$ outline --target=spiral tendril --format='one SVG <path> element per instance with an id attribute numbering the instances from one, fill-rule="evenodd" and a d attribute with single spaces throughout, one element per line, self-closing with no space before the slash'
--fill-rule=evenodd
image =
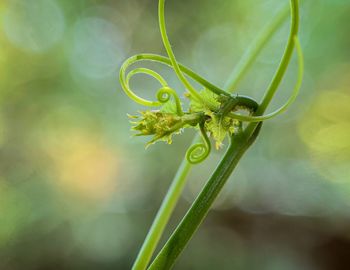
<path id="1" fill-rule="evenodd" d="M 176 107 L 176 114 L 179 116 L 187 116 L 188 112 L 184 113 L 179 96 L 175 90 L 170 87 L 165 79 L 157 72 L 148 68 L 138 67 L 127 72 L 129 67 L 139 61 L 148 61 L 160 63 L 171 67 L 185 87 L 190 93 L 192 98 L 203 104 L 205 109 L 208 109 L 215 113 L 220 113 L 221 110 L 227 106 L 232 107 L 221 112 L 220 124 L 225 117 L 229 117 L 237 120 L 241 122 L 261 122 L 272 118 L 284 112 L 295 100 L 298 94 L 303 80 L 304 62 L 301 46 L 298 37 L 294 35 L 293 40 L 298 56 L 298 77 L 293 92 L 287 101 L 278 109 L 270 113 L 263 115 L 259 115 L 257 111 L 258 104 L 254 99 L 240 95 L 232 96 L 227 92 L 211 83 L 190 69 L 178 63 L 170 45 L 165 26 L 164 11 L 165 0 L 159 0 L 159 23 L 163 42 L 169 57 L 153 54 L 138 54 L 127 59 L 123 64 L 120 70 L 119 77 L 122 87 L 127 96 L 137 103 L 144 106 L 151 107 L 159 107 L 170 101 L 172 97 Z M 145 99 L 139 96 L 131 89 L 130 84 L 131 79 L 138 74 L 144 74 L 149 76 L 156 80 L 161 86 L 156 94 L 156 101 Z M 211 146 L 203 120 L 199 124 L 200 132 L 202 136 L 203 142 L 192 145 L 185 155 L 190 164 L 198 164 L 207 158 L 211 150 Z M 206 99 L 192 86 L 188 78 L 192 79 L 200 84 L 210 91 L 217 95 L 218 100 L 223 97 L 227 99 L 220 99 L 221 106 L 219 110 Z M 242 108 L 247 110 L 251 114 L 245 115 L 239 114 L 234 112 L 238 108 Z"/>
<path id="2" fill-rule="evenodd" d="M 169 58 L 160 55 L 154 54 L 137 54 L 127 59 L 123 64 L 120 70 L 119 77 L 122 87 L 127 96 L 138 104 L 150 107 L 157 107 L 161 105 L 161 103 L 154 101 L 147 100 L 137 95 L 131 88 L 129 83 L 131 79 L 134 75 L 142 73 L 150 76 L 156 79 L 162 86 L 162 88 L 167 87 L 167 83 L 160 74 L 152 70 L 145 68 L 136 68 L 127 73 L 127 69 L 132 65 L 140 61 L 148 61 L 160 63 L 168 66 L 172 68 L 172 64 Z M 208 81 L 190 69 L 180 64 L 179 65 L 181 71 L 189 77 L 197 82 L 212 92 L 218 95 L 224 95 L 229 96 L 229 94 L 223 90 Z"/>
<path id="3" fill-rule="evenodd" d="M 151 101 L 140 97 L 136 94 L 134 92 L 130 87 L 130 81 L 134 75 L 139 74 L 145 74 L 150 76 L 157 80 L 161 85 L 162 87 L 166 87 L 167 83 L 163 77 L 158 73 L 150 69 L 146 68 L 136 68 L 132 70 L 127 74 L 126 75 L 126 71 L 127 67 L 133 63 L 135 59 L 133 57 L 125 61 L 121 68 L 120 73 L 120 81 L 123 89 L 127 96 L 135 102 L 141 105 L 151 107 L 157 107 L 162 105 L 162 103 L 158 101 Z"/>
<path id="4" fill-rule="evenodd" d="M 180 99 L 176 91 L 169 87 L 170 86 L 165 86 L 161 88 L 160 88 L 157 93 L 157 98 L 159 102 L 164 103 L 168 102 L 170 100 L 171 96 L 173 97 L 175 102 L 177 113 L 177 115 L 182 116 L 184 115 L 184 112 L 183 112 Z"/>
<path id="5" fill-rule="evenodd" d="M 204 122 L 203 122 L 199 124 L 200 128 L 200 131 L 202 136 L 203 142 L 201 143 L 197 143 L 193 145 L 187 150 L 186 154 L 186 158 L 189 163 L 193 164 L 197 164 L 203 162 L 209 155 L 211 151 L 211 144 L 208 136 L 205 130 L 204 126 Z"/>

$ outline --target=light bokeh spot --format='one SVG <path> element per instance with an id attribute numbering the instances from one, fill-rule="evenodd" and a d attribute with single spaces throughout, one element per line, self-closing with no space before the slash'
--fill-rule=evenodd
<path id="1" fill-rule="evenodd" d="M 109 76 L 116 72 L 118 64 L 125 58 L 124 41 L 124 37 L 122 32 L 112 23 L 104 19 L 96 17 L 80 18 L 74 25 L 72 35 L 72 44 L 70 50 L 70 59 L 73 72 L 78 72 L 79 74 L 89 78 L 96 79 L 104 78 Z"/>
<path id="2" fill-rule="evenodd" d="M 65 25 L 64 17 L 61 9 L 57 3 L 53 0 L 27 0 L 23 1 L 12 1 L 5 12 L 4 19 L 4 30 L 6 35 L 12 44 L 25 51 L 35 53 L 41 53 L 46 51 L 59 42 L 63 36 Z"/>

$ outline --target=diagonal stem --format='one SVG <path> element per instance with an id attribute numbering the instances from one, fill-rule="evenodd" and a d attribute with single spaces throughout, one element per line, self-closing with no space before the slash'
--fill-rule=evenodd
<path id="1" fill-rule="evenodd" d="M 164 270 L 171 269 L 176 260 L 187 244 L 207 214 L 211 206 L 242 156 L 255 140 L 261 128 L 262 122 L 258 123 L 253 123 L 248 126 L 245 131 L 240 133 L 232 138 L 230 145 L 225 155 L 213 174 L 173 233 L 158 254 L 150 266 L 148 270 Z M 290 0 L 291 10 L 291 27 L 290 34 L 285 51 L 280 64 L 264 97 L 261 105 L 257 110 L 257 114 L 264 112 L 275 94 L 287 70 L 293 51 L 297 37 L 299 22 L 299 11 L 298 0 Z M 296 47 L 301 51 L 298 42 Z"/>
<path id="2" fill-rule="evenodd" d="M 289 6 L 284 7 L 279 13 L 262 31 L 256 38 L 253 42 L 253 46 L 251 46 L 246 50 L 238 64 L 229 77 L 228 81 L 225 85 L 224 89 L 226 89 L 230 92 L 236 91 L 239 84 L 244 77 L 250 69 L 256 59 L 262 50 L 270 40 L 271 38 L 276 32 L 284 22 L 289 14 Z"/>
<path id="3" fill-rule="evenodd" d="M 193 166 L 184 158 L 172 182 L 153 222 L 145 240 L 140 250 L 132 268 L 134 270 L 142 270 L 146 269 L 156 248 L 173 211 L 181 195 L 189 173 Z M 251 67 L 259 54 L 278 29 L 283 23 L 286 18 L 287 9 L 283 9 L 280 14 L 275 17 L 270 23 L 268 23 L 262 32 L 258 36 L 240 61 L 232 74 L 226 84 L 227 90 L 230 90 L 236 87 Z M 199 134 L 193 140 L 192 144 L 198 143 L 200 139 Z"/>
<path id="4" fill-rule="evenodd" d="M 262 123 L 259 123 L 252 136 L 247 136 L 243 132 L 233 136 L 230 144 L 223 158 L 209 180 L 200 193 L 176 229 L 157 256 L 148 269 L 151 270 L 164 270 L 171 269 L 175 261 L 204 219 L 214 201 L 222 189 L 229 177 L 241 158 L 258 136 Z"/>
<path id="5" fill-rule="evenodd" d="M 157 245 L 167 224 L 181 194 L 186 183 L 187 176 L 192 166 L 189 162 L 185 161 L 180 166 L 168 191 L 156 216 L 139 253 L 131 270 L 142 270 L 146 269 Z"/>

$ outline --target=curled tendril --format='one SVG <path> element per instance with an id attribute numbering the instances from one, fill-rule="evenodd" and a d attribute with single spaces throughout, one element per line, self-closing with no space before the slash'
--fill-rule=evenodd
<path id="1" fill-rule="evenodd" d="M 164 103 L 168 102 L 170 99 L 172 95 L 174 99 L 176 105 L 177 115 L 182 116 L 184 115 L 184 113 L 182 109 L 181 102 L 179 97 L 175 90 L 167 86 L 165 86 L 158 90 L 157 94 L 157 98 L 159 102 Z"/>
<path id="2" fill-rule="evenodd" d="M 124 91 L 130 99 L 141 105 L 152 107 L 156 107 L 162 105 L 158 102 L 147 100 L 138 96 L 130 87 L 129 82 L 134 75 L 142 73 L 151 76 L 157 80 L 163 87 L 167 87 L 167 83 L 160 74 L 152 70 L 145 68 L 137 68 L 127 73 L 127 69 L 132 65 L 140 61 L 148 61 L 160 63 L 168 66 L 172 67 L 172 64 L 169 58 L 160 55 L 154 54 L 138 54 L 127 59 L 123 64 L 120 70 L 119 76 L 120 82 Z M 189 77 L 205 87 L 207 89 L 218 95 L 223 95 L 230 96 L 227 92 L 221 89 L 208 81 L 190 69 L 180 64 L 179 63 L 180 70 Z"/>
<path id="3" fill-rule="evenodd" d="M 178 115 L 181 116 L 183 115 L 180 99 L 176 92 L 171 88 L 167 84 L 164 78 L 157 72 L 147 68 L 135 68 L 128 73 L 123 81 L 123 88 L 129 97 L 136 102 L 142 105 L 146 106 L 155 107 L 160 106 L 170 100 L 171 96 L 174 98 Z M 145 74 L 150 76 L 157 80 L 162 86 L 158 91 L 156 95 L 158 101 L 149 101 L 137 96 L 130 88 L 130 81 L 135 74 Z"/>
<path id="4" fill-rule="evenodd" d="M 205 129 L 204 126 L 204 122 L 203 122 L 199 125 L 200 127 L 200 131 L 202 136 L 203 142 L 201 143 L 197 143 L 193 145 L 187 150 L 186 154 L 186 158 L 188 162 L 192 164 L 196 164 L 200 163 L 206 159 L 209 155 L 211 150 L 211 144 Z"/>
<path id="5" fill-rule="evenodd" d="M 142 74 L 140 73 L 146 74 L 153 77 L 154 78 L 164 87 L 167 86 L 167 82 L 165 80 L 161 75 L 154 71 L 150 69 L 144 68 L 135 68 L 135 69 L 129 72 L 126 78 L 126 82 L 128 87 L 130 88 L 129 83 L 132 77 L 137 74 Z"/>
<path id="6" fill-rule="evenodd" d="M 227 123 L 233 123 L 232 119 L 238 120 L 242 128 L 242 122 L 261 122 L 274 117 L 285 111 L 295 100 L 299 92 L 303 78 L 304 63 L 302 51 L 297 35 L 290 35 L 289 42 L 294 43 L 298 56 L 298 78 L 293 91 L 286 103 L 278 109 L 271 113 L 262 115 L 264 111 L 260 108 L 268 103 L 271 95 L 269 93 L 267 101 L 263 102 L 259 105 L 254 99 L 240 95 L 231 96 L 228 92 L 212 84 L 190 69 L 178 63 L 170 44 L 166 30 L 164 11 L 165 0 L 159 0 L 159 22 L 161 34 L 165 48 L 169 57 L 153 54 L 139 54 L 129 58 L 123 64 L 120 70 L 119 77 L 122 87 L 127 96 L 140 105 L 151 107 L 158 107 L 163 105 L 173 99 L 176 106 L 176 115 L 182 118 L 190 117 L 194 106 L 190 108 L 188 112 L 184 112 L 182 108 L 180 98 L 174 89 L 170 88 L 166 80 L 160 74 L 153 70 L 141 67 L 133 69 L 127 72 L 129 67 L 139 61 L 150 61 L 160 63 L 171 67 L 190 94 L 189 98 L 195 102 L 200 103 L 198 112 L 204 113 L 209 117 L 219 117 L 218 126 L 220 131 L 226 116 L 232 120 Z M 215 125 L 210 127 L 206 126 L 204 120 L 197 122 L 191 122 L 190 126 L 196 126 L 199 122 L 200 132 L 203 139 L 203 143 L 197 143 L 191 146 L 186 153 L 186 157 L 189 163 L 196 164 L 201 162 L 207 158 L 211 150 L 211 145 L 207 133 L 214 134 L 217 129 Z M 161 86 L 156 94 L 157 101 L 145 99 L 137 95 L 130 87 L 130 82 L 133 76 L 139 74 L 144 74 L 154 78 Z M 198 92 L 190 83 L 189 78 L 197 82 L 217 96 L 206 96 L 203 92 Z M 240 108 L 249 111 L 250 115 L 243 115 L 233 112 Z M 175 114 L 172 109 L 170 114 Z M 218 102 L 212 102 L 211 98 Z M 218 141 L 213 134 L 215 140 Z"/>
<path id="7" fill-rule="evenodd" d="M 130 81 L 133 76 L 137 74 L 145 74 L 150 76 L 157 80 L 160 84 L 161 84 L 162 88 L 167 87 L 167 83 L 163 77 L 158 73 L 150 69 L 146 68 L 136 68 L 132 70 L 126 75 L 126 69 L 129 64 L 128 59 L 123 65 L 120 71 L 120 81 L 123 89 L 127 96 L 135 102 L 141 105 L 147 106 L 150 107 L 154 107 L 161 106 L 163 102 L 157 101 L 150 101 L 142 98 L 137 95 L 131 90 L 130 85 Z"/>

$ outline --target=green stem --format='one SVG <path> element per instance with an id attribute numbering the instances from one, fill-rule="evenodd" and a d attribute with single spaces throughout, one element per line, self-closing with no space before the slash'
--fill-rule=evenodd
<path id="1" fill-rule="evenodd" d="M 298 75 L 297 80 L 291 95 L 285 104 L 278 109 L 270 113 L 259 116 L 254 116 L 238 115 L 231 112 L 227 115 L 233 118 L 237 119 L 241 121 L 254 122 L 261 122 L 269 119 L 274 117 L 279 114 L 287 110 L 287 109 L 295 100 L 298 95 L 300 89 L 302 84 L 303 79 L 304 67 L 304 62 L 302 50 L 300 42 L 298 38 L 294 36 L 294 45 L 295 43 L 298 59 Z"/>
<path id="2" fill-rule="evenodd" d="M 300 72 L 303 72 L 303 58 L 300 44 L 297 38 L 299 29 L 300 18 L 299 17 L 299 0 L 290 0 L 291 17 L 291 21 L 290 32 L 286 47 L 283 55 L 277 70 L 268 88 L 263 97 L 261 104 L 258 109 L 255 113 L 256 116 L 263 114 L 266 110 L 271 101 L 278 89 L 286 72 L 293 54 L 293 49 L 297 43 L 298 54 L 299 58 L 299 63 L 301 63 L 301 68 L 299 68 L 299 78 L 300 76 Z M 250 123 L 246 129 L 246 133 L 247 132 L 253 133 L 258 123 Z"/>
<path id="3" fill-rule="evenodd" d="M 157 214 L 136 259 L 132 269 L 135 270 L 142 270 L 146 269 L 157 245 L 163 233 L 165 228 L 185 186 L 187 177 L 193 165 L 188 162 L 186 158 L 184 158 L 177 172 Z M 238 64 L 231 76 L 227 82 L 226 86 L 228 90 L 235 88 L 245 75 L 265 46 L 282 24 L 286 13 L 283 9 L 281 15 L 277 15 L 262 33 L 257 38 L 249 48 L 247 52 Z M 225 94 L 225 92 L 198 75 L 190 69 L 182 65 L 179 65 L 180 69 L 190 77 L 218 94 Z M 141 54 L 129 59 L 133 63 L 137 61 L 148 60 L 159 62 L 167 65 L 172 66 L 170 59 L 159 55 L 149 54 Z M 197 144 L 200 140 L 200 136 L 197 134 L 193 140 L 192 144 Z M 125 72 L 125 68 L 121 70 Z"/>
<path id="4" fill-rule="evenodd" d="M 291 21 L 290 32 L 287 44 L 285 50 L 278 68 L 264 96 L 261 104 L 258 109 L 256 113 L 257 115 L 261 114 L 265 112 L 267 108 L 275 94 L 284 76 L 289 65 L 290 61 L 292 57 L 295 44 L 295 37 L 297 37 L 299 28 L 299 7 L 298 0 L 290 0 L 291 14 Z"/>
<path id="5" fill-rule="evenodd" d="M 164 230 L 181 194 L 186 183 L 186 179 L 189 172 L 192 166 L 189 162 L 183 162 L 182 163 L 170 187 L 155 218 L 151 227 L 144 242 L 132 268 L 132 270 L 142 270 L 146 269 L 149 263 L 155 249 L 161 237 Z"/>
<path id="6" fill-rule="evenodd" d="M 177 258 L 193 235 L 205 217 L 214 201 L 222 189 L 234 169 L 243 155 L 256 139 L 260 130 L 262 123 L 260 123 L 253 134 L 251 136 L 247 136 L 243 132 L 232 137 L 231 142 L 223 158 L 216 169 L 213 174 L 180 223 L 165 245 L 159 253 L 148 269 L 151 270 L 166 270 L 171 268 Z"/>
<path id="7" fill-rule="evenodd" d="M 195 99 L 203 103 L 204 103 L 204 101 L 198 92 L 194 88 L 182 73 L 173 51 L 167 34 L 165 20 L 164 14 L 165 4 L 165 0 L 159 0 L 158 11 L 159 20 L 159 24 L 161 35 L 164 45 L 164 46 L 171 61 L 174 70 L 179 79 L 180 80 Z"/>
<path id="8" fill-rule="evenodd" d="M 251 46 L 247 49 L 239 62 L 236 67 L 231 74 L 224 88 L 231 92 L 236 91 L 238 85 L 247 73 L 251 67 L 262 50 L 271 39 L 271 38 L 281 26 L 286 19 L 289 13 L 289 5 L 282 9 L 274 19 L 266 25 L 266 26 L 253 42 L 253 46 Z"/>
<path id="9" fill-rule="evenodd" d="M 156 257 L 149 268 L 149 270 L 166 270 L 171 268 L 177 258 L 183 250 L 207 214 L 211 206 L 242 156 L 255 140 L 260 130 L 262 123 L 251 123 L 244 132 L 237 135 L 232 138 L 231 143 L 225 155 L 213 174 L 178 226 L 168 240 Z M 286 71 L 292 55 L 298 30 L 299 20 L 299 13 L 298 0 L 290 0 L 291 6 L 291 30 L 287 45 L 280 64 L 276 73 L 265 95 L 262 103 L 257 110 L 257 114 L 264 112 L 278 88 Z"/>

